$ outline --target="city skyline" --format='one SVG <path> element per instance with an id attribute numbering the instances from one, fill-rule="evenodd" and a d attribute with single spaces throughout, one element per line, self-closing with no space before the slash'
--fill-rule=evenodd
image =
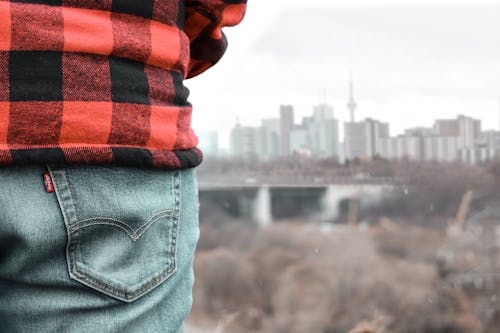
<path id="1" fill-rule="evenodd" d="M 282 102 L 293 104 L 299 117 L 308 114 L 312 105 L 324 102 L 334 105 L 337 117 L 341 122 L 349 120 L 349 112 L 347 108 L 349 71 L 352 67 L 358 107 L 356 111 L 358 120 L 371 117 L 391 122 L 393 134 L 400 133 L 410 124 L 425 126 L 434 118 L 451 118 L 458 114 L 468 114 L 482 120 L 485 128 L 498 128 L 497 114 L 500 91 L 500 45 L 495 43 L 500 26 L 497 15 L 500 4 L 470 1 L 366 1 L 326 1 L 312 0 L 308 2 L 273 0 L 273 2 L 255 2 L 249 9 L 246 19 L 240 27 L 227 30 L 229 42 L 228 56 L 202 77 L 187 82 L 194 107 L 193 122 L 195 130 L 217 129 L 226 131 L 226 136 L 238 117 L 244 123 L 258 125 L 259 119 L 272 116 Z M 235 86 L 234 77 L 242 78 Z"/>
<path id="2" fill-rule="evenodd" d="M 334 118 L 339 122 L 339 138 L 341 143 L 344 142 L 345 136 L 345 130 L 343 125 L 350 122 L 349 120 L 341 121 L 337 116 L 335 107 L 331 104 L 327 103 L 320 103 L 310 106 L 309 113 L 303 114 L 297 114 L 294 105 L 288 104 L 282 104 L 277 107 L 274 114 L 251 123 L 242 122 L 240 119 L 236 119 L 231 128 L 219 130 L 215 129 L 208 129 L 200 130 L 199 133 L 217 132 L 218 136 L 218 148 L 224 150 L 228 150 L 230 141 L 229 138 L 230 134 L 228 135 L 222 134 L 226 131 L 230 133 L 235 126 L 240 125 L 246 127 L 257 127 L 262 126 L 263 122 L 267 120 L 279 119 L 280 113 L 280 109 L 283 107 L 292 107 L 294 111 L 294 115 L 295 119 L 303 119 L 309 117 L 314 111 L 315 107 L 326 106 L 331 108 L 332 116 Z M 389 125 L 389 135 L 393 137 L 399 136 L 404 134 L 409 130 L 423 128 L 432 128 L 436 122 L 442 120 L 455 119 L 461 116 L 469 117 L 477 119 L 482 123 L 482 132 L 491 131 L 500 131 L 500 97 L 498 100 L 498 106 L 496 114 L 496 122 L 488 124 L 483 121 L 482 119 L 471 114 L 458 114 L 458 113 L 447 118 L 443 117 L 431 119 L 429 124 L 408 124 L 408 127 L 402 128 L 396 132 L 390 120 L 382 119 L 377 119 L 371 116 L 363 117 L 356 116 L 356 121 L 362 122 L 368 120 L 375 120 L 380 121 Z M 295 121 L 292 125 L 300 125 L 300 122 Z M 349 100 L 346 105 L 350 104 L 351 101 Z M 348 105 L 346 110 L 350 111 Z"/>
<path id="3" fill-rule="evenodd" d="M 371 118 L 360 119 L 341 123 L 334 116 L 334 108 L 326 103 L 312 106 L 310 114 L 304 117 L 295 117 L 293 105 L 281 105 L 274 117 L 261 119 L 260 125 L 254 126 L 240 122 L 236 123 L 231 130 L 229 149 L 220 144 L 218 131 L 202 131 L 200 140 L 208 155 L 237 156 L 258 157 L 265 160 L 295 154 L 319 157 L 336 157 L 340 160 L 358 158 L 371 158 L 378 155 L 382 157 L 399 159 L 404 158 L 450 161 L 458 159 L 468 163 L 494 158 L 500 154 L 500 129 L 493 130 L 483 127 L 481 120 L 468 115 L 459 114 L 449 119 L 437 118 L 425 126 L 410 126 L 404 129 L 404 133 L 392 133 L 390 123 Z M 340 134 L 339 128 L 344 128 L 344 133 Z M 208 146 L 202 142 L 211 142 Z M 350 100 L 349 105 L 356 101 Z"/>

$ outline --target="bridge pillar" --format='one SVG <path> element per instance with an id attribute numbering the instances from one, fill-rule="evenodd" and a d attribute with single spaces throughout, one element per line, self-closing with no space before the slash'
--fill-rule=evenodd
<path id="1" fill-rule="evenodd" d="M 340 204 L 343 200 L 347 199 L 351 200 L 360 198 L 362 190 L 356 186 L 345 185 L 343 186 L 333 185 L 331 184 L 326 187 L 326 189 L 321 201 L 322 210 L 319 215 L 320 220 L 325 221 L 331 221 L 338 217 L 340 212 Z"/>
<path id="2" fill-rule="evenodd" d="M 339 213 L 338 208 L 338 204 L 340 199 L 338 192 L 333 185 L 328 185 L 321 200 L 321 207 L 322 209 L 319 214 L 319 219 L 323 221 L 330 221 L 337 217 L 338 213 Z"/>
<path id="3" fill-rule="evenodd" d="M 268 185 L 262 185 L 258 190 L 254 203 L 253 202 L 252 218 L 257 222 L 260 227 L 265 227 L 272 224 L 271 193 Z"/>

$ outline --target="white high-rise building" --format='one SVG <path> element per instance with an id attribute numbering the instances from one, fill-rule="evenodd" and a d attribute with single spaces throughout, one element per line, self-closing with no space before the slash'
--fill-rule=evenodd
<path id="1" fill-rule="evenodd" d="M 238 124 L 232 129 L 230 136 L 230 154 L 233 156 L 256 159 L 267 160 L 277 157 L 279 153 L 279 138 L 274 132 L 263 126 L 259 127 L 242 126 Z"/>
<path id="2" fill-rule="evenodd" d="M 458 137 L 452 136 L 431 136 L 423 138 L 423 150 L 424 154 L 423 159 L 427 161 L 431 161 L 452 162 L 457 160 L 458 158 L 459 142 Z"/>
<path id="3" fill-rule="evenodd" d="M 481 143 L 489 148 L 494 150 L 499 153 L 500 153 L 500 132 L 498 131 L 491 130 L 489 131 L 482 132 L 481 137 Z"/>
<path id="4" fill-rule="evenodd" d="M 406 130 L 404 134 L 400 136 L 383 140 L 381 145 L 382 157 L 390 159 L 395 159 L 408 158 L 418 160 L 432 161 L 451 162 L 460 160 L 464 161 L 475 161 L 480 158 L 475 156 L 490 156 L 490 152 L 473 152 L 468 150 L 475 150 L 477 146 L 481 141 L 481 121 L 461 115 L 454 119 L 444 119 L 435 121 L 433 128 L 415 128 Z"/>
<path id="5" fill-rule="evenodd" d="M 232 130 L 230 136 L 230 152 L 232 156 L 237 156 L 247 158 L 255 158 L 259 156 L 258 151 L 258 141 L 259 133 L 258 128 L 254 127 L 244 126 L 237 124 Z"/>
<path id="6" fill-rule="evenodd" d="M 295 126 L 292 130 L 290 136 L 290 143 L 292 154 L 311 155 L 311 151 L 308 138 L 308 132 L 306 126 Z"/>
<path id="7" fill-rule="evenodd" d="M 268 159 L 272 159 L 278 157 L 280 153 L 280 136 L 281 126 L 280 119 L 275 118 L 262 119 L 261 134 L 263 137 L 262 141 L 264 142 L 264 151 L 261 158 Z"/>
<path id="8" fill-rule="evenodd" d="M 457 137 L 458 142 L 457 143 L 459 148 L 472 148 L 479 142 L 481 134 L 481 121 L 473 118 L 462 115 L 460 115 L 455 119 L 451 119 L 437 120 L 434 125 L 434 131 L 437 136 L 448 137 Z"/>
<path id="9" fill-rule="evenodd" d="M 308 135 L 311 152 L 316 156 L 321 157 L 338 157 L 339 135 L 338 120 L 334 116 L 334 108 L 327 104 L 321 104 L 314 107 L 313 112 L 313 116 L 307 120 Z"/>
<path id="10" fill-rule="evenodd" d="M 472 148 L 465 148 L 459 149 L 458 153 L 460 161 L 464 163 L 475 165 L 481 163 L 491 161 L 495 159 L 497 155 L 495 150 L 487 146 L 477 146 Z"/>
<path id="11" fill-rule="evenodd" d="M 349 122 L 344 124 L 345 136 L 345 146 L 346 158 L 351 159 L 358 157 L 359 158 L 368 159 L 381 154 L 383 145 L 380 139 L 386 139 L 390 137 L 389 124 L 372 119 L 367 119 L 361 122 Z"/>
<path id="12" fill-rule="evenodd" d="M 358 157 L 366 158 L 368 157 L 372 157 L 373 155 L 369 150 L 367 142 L 370 135 L 367 135 L 366 124 L 363 122 L 349 122 L 344 124 L 344 133 L 345 155 L 346 159 L 352 159 Z"/>
<path id="13" fill-rule="evenodd" d="M 265 128 L 270 132 L 274 133 L 279 136 L 281 131 L 281 126 L 280 119 L 276 118 L 265 118 L 267 119 L 262 119 L 261 125 Z"/>
<path id="14" fill-rule="evenodd" d="M 423 138 L 416 136 L 400 135 L 396 137 L 384 138 L 380 138 L 380 156 L 387 159 L 402 159 L 407 158 L 413 160 L 421 160 L 423 157 L 422 144 L 423 146 Z"/>
<path id="15" fill-rule="evenodd" d="M 286 156 L 290 155 L 291 151 L 290 142 L 290 135 L 292 130 L 294 126 L 294 109 L 292 105 L 281 105 L 280 108 L 280 153 L 282 156 Z"/>

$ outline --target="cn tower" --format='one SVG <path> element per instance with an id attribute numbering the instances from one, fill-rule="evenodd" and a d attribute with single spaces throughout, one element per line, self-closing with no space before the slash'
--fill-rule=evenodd
<path id="1" fill-rule="evenodd" d="M 350 72 L 349 91 L 349 101 L 347 105 L 348 110 L 350 110 L 350 117 L 351 122 L 355 122 L 355 113 L 357 106 L 356 102 L 354 98 L 354 92 L 353 83 L 352 72 Z"/>

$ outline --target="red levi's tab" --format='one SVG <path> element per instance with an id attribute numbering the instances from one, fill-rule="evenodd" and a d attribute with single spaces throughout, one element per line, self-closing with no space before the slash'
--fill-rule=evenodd
<path id="1" fill-rule="evenodd" d="M 55 190 L 50 173 L 49 172 L 45 172 L 44 174 L 43 172 L 43 179 L 45 187 L 45 189 L 47 193 L 51 193 L 55 192 Z"/>

